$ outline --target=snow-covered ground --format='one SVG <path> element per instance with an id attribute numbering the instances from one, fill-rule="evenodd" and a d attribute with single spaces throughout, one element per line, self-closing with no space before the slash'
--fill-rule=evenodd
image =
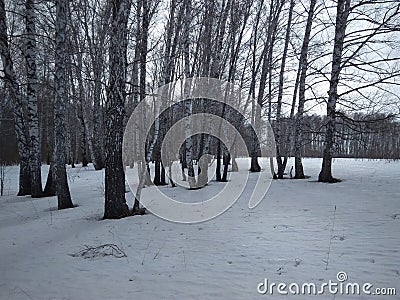
<path id="1" fill-rule="evenodd" d="M 6 196 L 0 197 L 0 299 L 271 299 L 284 297 L 275 290 L 273 295 L 257 293 L 258 284 L 268 279 L 268 283 L 314 283 L 318 286 L 330 280 L 337 282 L 337 272 L 347 272 L 348 282 L 373 284 L 372 293 L 377 288 L 396 288 L 397 296 L 374 296 L 380 299 L 399 299 L 400 288 L 400 162 L 336 159 L 333 166 L 335 176 L 344 181 L 334 184 L 323 184 L 316 181 L 321 162 L 319 159 L 304 159 L 305 172 L 312 177 L 304 180 L 275 180 L 264 199 L 254 210 L 247 207 L 251 189 L 246 189 L 238 201 L 228 211 L 211 221 L 195 224 L 179 224 L 168 222 L 150 214 L 117 220 L 103 220 L 103 172 L 88 168 L 68 169 L 70 188 L 75 208 L 58 211 L 56 198 L 32 199 L 28 197 L 16 197 L 18 170 L 15 166 L 7 174 Z M 88 258 L 73 255 L 88 247 L 100 246 L 104 244 L 115 244 L 127 257 L 103 256 Z M 221 183 L 211 182 L 210 186 L 196 191 L 188 191 L 182 188 L 162 188 L 179 200 L 192 199 L 197 194 L 203 196 L 220 187 Z M 325 294 L 318 296 L 327 299 L 370 299 L 366 295 L 358 296 L 331 295 L 325 289 Z M 293 299 L 309 299 L 310 295 L 296 295 Z M 132 207 L 132 194 L 127 194 L 128 203 Z M 43 167 L 45 177 L 48 169 Z"/>

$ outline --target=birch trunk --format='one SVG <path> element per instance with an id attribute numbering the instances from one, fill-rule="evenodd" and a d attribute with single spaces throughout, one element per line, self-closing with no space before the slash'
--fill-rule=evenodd
<path id="1" fill-rule="evenodd" d="M 150 3 L 145 0 L 141 1 L 142 9 L 142 19 L 140 39 L 140 86 L 139 88 L 140 92 L 140 102 L 145 101 L 146 95 L 146 81 L 147 61 L 149 25 L 150 25 Z M 149 163 L 153 153 L 154 146 L 151 148 L 152 141 L 146 141 L 146 147 L 148 154 L 149 159 L 144 162 L 147 172 L 145 172 L 145 185 L 152 185 Z M 155 123 L 159 123 L 159 119 L 157 119 Z"/>
<path id="2" fill-rule="evenodd" d="M 188 169 L 188 181 L 190 189 L 195 188 L 196 186 L 196 182 L 193 164 L 193 143 L 191 133 L 191 126 L 190 117 L 192 113 L 192 102 L 189 98 L 185 102 L 185 117 L 187 118 L 185 124 L 185 133 L 186 137 L 185 146 L 186 161 Z M 190 58 L 189 54 L 190 50 L 190 34 L 191 12 L 192 8 L 191 4 L 191 0 L 185 0 L 184 4 L 185 6 L 184 34 L 184 43 L 183 47 L 184 59 L 184 68 L 185 77 L 188 78 L 190 77 Z M 189 94 L 186 91 L 191 87 L 187 87 L 185 83 L 185 94 L 185 95 Z"/>
<path id="3" fill-rule="evenodd" d="M 144 100 L 145 96 L 145 90 L 140 89 L 140 84 L 139 71 L 142 72 L 141 60 L 142 62 L 142 21 L 143 23 L 142 14 L 142 0 L 138 0 L 136 10 L 136 40 L 134 61 L 132 71 L 132 82 L 133 98 L 133 102 L 136 107 L 139 102 Z M 140 202 L 141 192 L 144 185 L 147 168 L 146 169 L 145 159 L 142 157 L 137 157 L 139 160 L 137 164 L 139 179 L 139 183 L 135 197 L 133 208 L 133 212 L 139 211 L 140 207 Z M 137 134 L 138 142 L 137 148 L 135 151 L 136 155 L 140 152 L 139 148 L 146 146 L 145 140 L 146 138 L 144 134 L 145 114 L 143 110 L 138 121 L 137 119 L 137 129 L 134 134 Z"/>
<path id="4" fill-rule="evenodd" d="M 236 75 L 237 69 L 237 65 L 239 58 L 239 50 L 242 45 L 242 41 L 247 25 L 248 17 L 249 19 L 251 5 L 247 4 L 244 8 L 239 6 L 235 2 L 231 7 L 231 11 L 230 15 L 231 17 L 229 45 L 230 43 L 230 56 L 228 76 L 228 82 L 234 83 Z M 234 165 L 233 161 L 235 156 L 233 154 L 234 150 L 232 146 L 230 150 L 226 146 L 224 147 L 223 162 L 224 167 L 221 182 L 227 182 L 228 168 L 232 158 L 232 168 Z M 227 119 L 231 119 L 231 107 L 224 104 L 223 107 L 223 113 L 220 118 Z M 233 122 L 233 125 L 238 128 L 240 127 L 239 122 Z M 226 137 L 226 128 L 222 126 L 225 135 Z M 234 142 L 236 138 L 236 133 L 233 138 Z M 233 91 L 227 91 L 227 93 L 234 92 Z"/>
<path id="5" fill-rule="evenodd" d="M 138 0 L 136 10 L 135 38 L 136 40 L 134 54 L 134 59 L 132 64 L 131 83 L 131 95 L 127 105 L 129 106 L 128 117 L 129 117 L 131 113 L 136 108 L 139 103 L 139 72 L 140 50 L 141 21 L 141 11 L 140 2 Z M 139 148 L 139 141 L 143 139 L 142 133 L 138 126 L 141 126 L 141 120 L 136 120 L 135 129 L 133 136 L 135 148 L 133 157 L 130 158 L 130 166 L 132 169 L 134 165 L 138 158 Z M 134 204 L 134 210 L 135 207 L 139 208 L 139 202 L 136 198 Z M 141 174 L 139 163 L 138 164 L 138 174 Z"/>
<path id="6" fill-rule="evenodd" d="M 174 76 L 174 71 L 175 58 L 177 50 L 179 31 L 178 26 L 174 23 L 178 22 L 180 23 L 183 14 L 179 14 L 175 19 L 175 12 L 176 0 L 171 0 L 171 7 L 168 34 L 166 49 L 166 53 L 164 69 L 164 83 L 166 84 L 173 80 Z M 163 137 L 166 133 L 168 128 L 172 127 L 172 122 L 176 109 L 170 109 L 167 116 L 167 121 L 163 129 Z M 168 173 L 169 181 L 172 187 L 176 187 L 172 176 L 172 166 L 174 162 L 174 158 L 169 156 L 168 161 Z M 163 175 L 165 184 L 166 183 L 165 178 L 165 167 L 163 164 L 162 169 L 164 171 L 161 175 L 161 180 L 163 183 Z M 170 107 L 171 102 L 166 104 Z M 173 37 L 174 33 L 175 29 L 175 36 Z"/>
<path id="7" fill-rule="evenodd" d="M 94 165 L 98 164 L 97 163 L 93 151 L 92 136 L 91 129 L 88 123 L 88 119 L 90 115 L 87 109 L 87 91 L 84 85 L 82 73 L 83 71 L 83 57 L 82 53 L 85 51 L 84 46 L 82 46 L 78 39 L 78 33 L 74 31 L 73 34 L 73 40 L 75 45 L 78 49 L 77 57 L 77 61 L 75 63 L 76 66 L 75 71 L 75 78 L 78 83 L 78 93 L 74 86 L 74 78 L 72 74 L 72 66 L 70 67 L 71 79 L 71 85 L 74 91 L 75 97 L 78 100 L 79 106 L 77 114 L 79 119 L 81 123 L 81 143 L 80 143 L 82 158 L 82 166 L 87 167 L 89 160 L 89 156 Z M 89 150 L 89 154 L 88 156 L 87 150 Z M 72 25 L 72 19 L 71 22 Z"/>
<path id="8" fill-rule="evenodd" d="M 206 10 L 204 20 L 203 19 L 204 29 L 203 35 L 202 37 L 204 45 L 204 49 L 202 55 L 201 69 L 200 74 L 203 76 L 210 76 L 211 68 L 211 60 L 213 56 L 212 49 L 213 27 L 215 22 L 215 18 L 216 4 L 214 0 L 205 0 L 205 6 Z M 205 186 L 208 182 L 208 159 L 200 159 L 204 155 L 210 155 L 210 150 L 211 136 L 207 134 L 202 134 L 199 140 L 198 163 L 198 179 L 197 186 L 201 187 Z M 208 103 L 204 98 L 201 104 L 202 111 L 205 113 L 213 113 L 213 105 Z M 204 117 L 204 124 L 209 123 L 208 128 L 204 128 L 205 132 L 210 128 L 212 122 L 208 121 L 206 117 Z M 200 40 L 197 46 L 198 48 L 200 45 Z"/>
<path id="9" fill-rule="evenodd" d="M 47 158 L 47 164 L 49 165 L 49 169 L 44 190 L 44 197 L 56 196 L 55 176 L 54 165 L 55 136 L 54 111 L 54 100 L 49 99 L 49 103 L 47 109 L 47 121 L 48 131 L 46 136 L 45 134 L 45 141 L 47 145 L 47 149 L 48 153 Z M 72 155 L 72 159 L 75 159 L 75 155 Z M 75 152 L 75 149 L 72 149 L 71 152 Z"/>
<path id="10" fill-rule="evenodd" d="M 135 196 L 135 199 L 133 209 L 133 214 L 143 214 L 145 210 L 140 208 L 139 206 L 141 194 L 143 188 L 146 183 L 149 173 L 150 175 L 150 170 L 149 163 L 153 154 L 154 148 L 156 144 L 158 138 L 160 127 L 160 122 L 156 120 L 154 128 L 154 134 L 145 158 L 138 164 L 139 176 L 139 182 Z M 160 107 L 159 103 L 154 101 L 154 105 L 155 113 L 158 116 L 160 112 Z M 145 123 L 143 116 L 141 124 Z"/>
<path id="11" fill-rule="evenodd" d="M 109 82 L 108 86 L 106 106 L 106 119 L 105 164 L 105 206 L 104 219 L 110 219 L 121 218 L 129 215 L 129 210 L 125 198 L 125 178 L 122 161 L 122 145 L 124 129 L 123 130 L 124 113 L 126 72 L 127 38 L 127 26 L 131 5 L 131 1 L 125 0 L 112 0 L 112 15 L 109 58 L 110 68 Z"/>
<path id="12" fill-rule="evenodd" d="M 98 53 L 96 56 L 96 61 L 93 66 L 95 79 L 93 99 L 93 158 L 93 165 L 96 170 L 100 170 L 104 168 L 103 151 L 103 138 L 104 134 L 103 121 L 102 107 L 101 103 L 102 95 L 102 79 L 104 66 L 104 62 L 103 53 Z M 104 38 L 102 38 L 99 47 L 99 51 L 104 48 Z"/>
<path id="13" fill-rule="evenodd" d="M 39 123 L 37 109 L 37 84 L 36 61 L 37 52 L 36 41 L 36 36 L 34 2 L 33 0 L 26 0 L 26 36 L 27 34 L 26 42 L 25 55 L 27 74 L 27 93 L 29 134 L 30 142 L 30 160 L 31 182 L 31 197 L 39 197 L 43 196 L 41 177 L 41 157 L 40 148 Z"/>
<path id="14" fill-rule="evenodd" d="M 300 74 L 299 79 L 299 101 L 297 115 L 296 119 L 295 134 L 295 143 L 294 147 L 295 163 L 295 178 L 300 179 L 305 178 L 302 162 L 302 139 L 303 125 L 305 97 L 306 81 L 307 72 L 308 66 L 308 51 L 313 20 L 316 0 L 311 0 L 310 5 L 304 37 L 300 56 L 299 67 Z"/>
<path id="15" fill-rule="evenodd" d="M 280 11 L 276 12 L 274 10 L 276 4 L 275 1 L 271 1 L 268 19 L 267 37 L 262 54 L 262 64 L 260 80 L 259 89 L 257 99 L 257 106 L 255 110 L 255 115 L 254 126 L 258 134 L 261 129 L 261 109 L 264 104 L 264 97 L 267 80 L 268 76 L 270 78 L 269 82 L 271 82 L 271 74 L 273 46 L 274 34 L 276 31 L 277 21 Z M 259 145 L 253 145 L 251 156 L 251 163 L 250 172 L 260 172 L 261 168 L 258 163 L 256 149 Z M 270 119 L 271 104 L 272 98 L 269 92 L 269 100 L 268 119 Z M 273 88 L 268 83 L 269 91 Z"/>
<path id="16" fill-rule="evenodd" d="M 104 167 L 104 163 L 102 154 L 103 142 L 103 119 L 101 103 L 102 86 L 101 77 L 101 71 L 99 71 L 103 68 L 103 64 L 101 61 L 100 67 L 96 70 L 94 91 L 93 106 L 93 156 L 94 158 L 93 163 L 95 170 L 100 170 Z"/>
<path id="17" fill-rule="evenodd" d="M 105 41 L 110 20 L 111 13 L 110 6 L 110 2 L 105 3 L 104 11 L 101 16 L 96 33 L 97 35 L 90 36 L 89 31 L 89 27 L 87 23 L 84 24 L 86 38 L 88 43 L 89 53 L 92 63 L 92 69 L 94 82 L 93 95 L 93 129 L 92 134 L 89 138 L 88 143 L 89 147 L 91 147 L 90 151 L 93 164 L 95 170 L 101 170 L 104 166 L 103 152 L 104 138 L 104 132 L 102 108 L 102 80 L 104 73 L 104 55 Z"/>
<path id="18" fill-rule="evenodd" d="M 55 57 L 55 131 L 55 148 L 54 171 L 56 190 L 58 201 L 58 209 L 72 208 L 73 204 L 71 198 L 68 183 L 65 164 L 66 160 L 66 123 L 65 119 L 66 115 L 66 105 L 67 101 L 66 84 L 66 40 L 67 8 L 68 2 L 65 0 L 56 0 L 56 34 L 55 38 L 56 42 Z"/>
<path id="19" fill-rule="evenodd" d="M 171 74 L 172 66 L 172 57 L 171 53 L 172 49 L 172 39 L 174 27 L 176 4 L 176 0 L 171 0 L 170 5 L 170 9 L 168 22 L 166 32 L 165 48 L 164 53 L 162 69 L 161 82 L 163 86 L 169 83 Z M 158 148 L 156 155 L 156 167 L 154 179 L 154 185 L 166 185 L 165 174 L 165 170 L 164 166 L 161 161 L 161 147 Z M 171 124 L 172 110 L 169 110 L 168 117 L 166 117 L 160 125 L 160 133 L 158 139 L 158 143 L 162 143 L 164 136 Z M 172 162 L 169 162 L 169 167 L 172 168 Z M 174 185 L 172 179 L 170 177 L 171 185 Z"/>
<path id="20" fill-rule="evenodd" d="M 287 155 L 282 161 L 281 144 L 281 115 L 282 101 L 284 85 L 284 78 L 286 62 L 287 55 L 290 38 L 291 27 L 293 11 L 295 1 L 291 0 L 290 3 L 288 22 L 286 30 L 285 43 L 283 52 L 282 57 L 280 73 L 279 78 L 279 83 L 277 105 L 276 119 L 275 126 L 275 131 L 274 131 L 276 143 L 276 152 L 277 156 L 276 156 L 278 167 L 278 179 L 283 179 L 283 175 L 286 167 L 287 161 Z"/>
<path id="21" fill-rule="evenodd" d="M 334 46 L 333 51 L 331 76 L 330 81 L 330 86 L 328 94 L 327 113 L 327 119 L 322 168 L 318 180 L 321 182 L 335 182 L 336 180 L 332 175 L 332 164 L 334 140 L 334 136 L 336 128 L 336 105 L 338 98 L 338 86 L 341 67 L 343 47 L 347 24 L 347 20 L 350 12 L 350 6 L 351 0 L 338 0 L 337 7 L 337 12 L 335 28 Z"/>

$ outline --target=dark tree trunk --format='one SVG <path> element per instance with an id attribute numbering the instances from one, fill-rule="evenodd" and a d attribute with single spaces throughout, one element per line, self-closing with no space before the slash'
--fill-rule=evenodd
<path id="1" fill-rule="evenodd" d="M 310 1 L 310 5 L 304 37 L 302 47 L 299 64 L 299 70 L 300 74 L 299 79 L 299 98 L 298 111 L 296 119 L 295 136 L 295 179 L 301 179 L 305 178 L 302 162 L 302 137 L 303 129 L 304 107 L 306 100 L 305 98 L 306 80 L 308 65 L 308 51 L 311 32 L 314 15 L 314 11 L 316 3 L 316 0 Z"/>
<path id="2" fill-rule="evenodd" d="M 295 174 L 294 178 L 297 179 L 304 179 L 305 177 L 302 163 L 302 159 L 301 156 L 297 156 L 296 154 L 295 161 Z"/>
<path id="3" fill-rule="evenodd" d="M 103 146 L 103 121 L 102 108 L 100 103 L 101 101 L 102 88 L 101 87 L 101 75 L 96 75 L 95 80 L 94 94 L 93 109 L 93 155 L 94 159 L 93 164 L 95 170 L 100 170 L 104 168 L 104 164 L 102 152 Z M 102 60 L 100 64 L 99 69 L 95 74 L 101 74 L 100 69 L 103 65 L 103 57 L 100 53 L 98 60 Z"/>
<path id="4" fill-rule="evenodd" d="M 216 160 L 217 158 L 216 165 L 216 181 L 220 182 L 222 180 L 221 175 L 221 143 L 218 139 L 217 144 L 217 149 Z"/>
<path id="5" fill-rule="evenodd" d="M 290 3 L 288 22 L 286 30 L 285 43 L 282 56 L 281 67 L 279 77 L 279 87 L 277 105 L 276 114 L 275 131 L 274 129 L 276 144 L 276 157 L 278 168 L 278 179 L 283 179 L 283 177 L 287 162 L 287 158 L 282 159 L 281 142 L 282 138 L 281 131 L 281 117 L 282 101 L 284 85 L 284 78 L 286 62 L 287 55 L 290 38 L 291 27 L 293 11 L 295 1 L 291 0 Z"/>
<path id="6" fill-rule="evenodd" d="M 228 169 L 231 158 L 230 154 L 228 153 L 224 155 L 224 157 L 223 161 L 224 167 L 223 171 L 222 180 L 220 181 L 224 182 L 227 182 Z"/>
<path id="7" fill-rule="evenodd" d="M 187 180 L 186 173 L 185 175 L 185 170 L 187 167 L 186 158 L 186 154 L 185 147 L 182 147 L 181 151 L 180 160 L 181 168 L 182 180 L 185 181 Z"/>
<path id="8" fill-rule="evenodd" d="M 101 170 L 104 166 L 104 157 L 103 153 L 104 139 L 104 131 L 103 114 L 101 102 L 103 91 L 102 84 L 102 78 L 104 74 L 104 63 L 105 59 L 104 54 L 105 46 L 105 42 L 108 31 L 111 13 L 110 7 L 110 2 L 106 1 L 106 7 L 102 16 L 102 20 L 97 29 L 97 39 L 89 38 L 87 40 L 89 44 L 89 51 L 93 65 L 92 69 L 94 76 L 93 101 L 93 129 L 92 146 L 93 165 L 96 170 Z M 85 25 L 85 32 L 87 37 L 89 37 L 89 27 Z"/>
<path id="9" fill-rule="evenodd" d="M 53 168 L 54 170 L 54 165 L 52 161 L 49 167 L 49 171 L 46 182 L 44 192 L 44 196 L 47 197 L 56 196 L 56 188 L 54 178 L 54 173 Z"/>
<path id="10" fill-rule="evenodd" d="M 279 179 L 283 179 L 284 177 L 284 173 L 286 166 L 287 162 L 287 158 L 285 156 L 282 161 L 282 157 L 279 155 L 276 157 L 277 161 L 278 169 L 277 178 Z"/>
<path id="11" fill-rule="evenodd" d="M 31 193 L 31 174 L 29 165 L 28 161 L 29 157 L 25 159 L 22 159 L 20 155 L 19 181 L 19 190 L 17 196 L 21 196 L 30 195 Z"/>
<path id="12" fill-rule="evenodd" d="M 262 55 L 262 66 L 261 71 L 259 88 L 258 92 L 257 101 L 258 105 L 256 109 L 255 114 L 254 126 L 256 131 L 260 134 L 261 126 L 260 122 L 261 118 L 261 109 L 264 103 L 264 97 L 266 85 L 267 78 L 269 77 L 268 88 L 268 120 L 270 121 L 271 116 L 272 104 L 272 75 L 273 53 L 274 42 L 276 38 L 276 33 L 280 14 L 283 7 L 284 1 L 271 1 L 269 15 L 268 19 L 267 36 Z M 250 172 L 260 172 L 261 168 L 258 163 L 256 155 L 252 154 Z M 256 145 L 257 147 L 260 145 Z"/>
<path id="13" fill-rule="evenodd" d="M 55 129 L 56 133 L 55 150 L 55 164 L 54 171 L 57 197 L 58 199 L 58 209 L 64 209 L 73 207 L 69 189 L 65 163 L 66 161 L 66 126 L 65 122 L 67 97 L 66 88 L 66 31 L 67 18 L 66 15 L 68 10 L 67 8 L 68 2 L 65 0 L 56 0 L 56 31 L 55 76 Z"/>
<path id="14" fill-rule="evenodd" d="M 337 12 L 335 28 L 334 49 L 333 48 L 332 67 L 329 92 L 328 92 L 327 115 L 327 121 L 325 138 L 323 160 L 321 172 L 319 174 L 319 182 L 333 182 L 337 181 L 332 175 L 332 165 L 334 138 L 336 128 L 336 103 L 338 99 L 338 85 L 340 76 L 342 57 L 343 48 L 348 16 L 350 12 L 350 6 L 351 0 L 339 0 L 337 4 Z"/>
<path id="15" fill-rule="evenodd" d="M 162 163 L 161 165 L 161 175 L 160 184 L 163 185 L 167 185 L 166 180 L 166 176 L 165 169 Z"/>
<path id="16" fill-rule="evenodd" d="M 251 160 L 250 172 L 260 172 L 261 170 L 261 168 L 259 164 L 258 165 L 258 160 L 257 156 L 253 156 L 252 155 Z"/>
<path id="17" fill-rule="evenodd" d="M 171 186 L 174 187 L 176 186 L 173 180 L 172 173 L 172 166 L 173 162 L 171 161 L 169 165 L 169 178 Z"/>
<path id="18" fill-rule="evenodd" d="M 123 124 L 124 116 L 125 88 L 126 76 L 127 26 L 131 5 L 131 1 L 125 0 L 113 0 L 112 11 L 111 36 L 109 58 L 110 67 L 109 82 L 106 105 L 106 115 L 105 168 L 105 206 L 104 219 L 112 219 L 125 217 L 130 213 L 125 198 L 125 178 L 122 160 Z"/>
<path id="19" fill-rule="evenodd" d="M 47 157 L 47 163 L 49 166 L 49 171 L 48 173 L 44 190 L 44 196 L 47 197 L 56 196 L 56 187 L 54 177 L 55 177 L 54 162 L 54 157 L 55 133 L 53 129 L 53 131 L 50 135 L 50 133 L 46 136 L 46 140 L 48 152 Z M 54 128 L 54 106 L 52 101 L 52 105 L 50 107 L 48 111 L 52 113 L 48 117 L 48 123 L 51 128 Z M 74 163 L 74 155 L 72 158 L 72 166 Z M 74 153 L 76 152 L 74 151 L 70 151 Z"/>
<path id="20" fill-rule="evenodd" d="M 154 185 L 161 185 L 161 162 L 159 161 L 155 161 L 155 170 L 154 179 L 153 181 Z"/>
<path id="21" fill-rule="evenodd" d="M 87 167 L 89 160 L 88 162 L 87 147 L 87 134 L 84 122 L 86 122 L 84 120 L 83 111 L 82 111 L 80 116 L 79 117 L 81 124 L 81 143 L 80 141 L 81 155 L 82 167 Z M 81 104 L 81 111 L 82 109 L 82 102 Z M 82 99 L 79 101 L 83 101 Z"/>

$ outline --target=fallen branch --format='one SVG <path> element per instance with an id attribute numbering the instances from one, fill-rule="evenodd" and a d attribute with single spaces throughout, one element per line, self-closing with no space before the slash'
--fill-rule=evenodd
<path id="1" fill-rule="evenodd" d="M 122 258 L 127 257 L 126 253 L 117 246 L 118 245 L 112 244 L 104 244 L 102 245 L 93 247 L 85 245 L 84 244 L 85 249 L 84 249 L 72 254 L 67 254 L 73 257 L 82 257 L 86 259 L 92 259 L 97 257 L 112 256 L 116 257 L 117 258 Z"/>

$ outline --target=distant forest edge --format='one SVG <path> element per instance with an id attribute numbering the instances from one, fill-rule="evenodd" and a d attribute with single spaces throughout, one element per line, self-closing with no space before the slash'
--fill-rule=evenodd
<path id="1" fill-rule="evenodd" d="M 337 130 L 335 140 L 334 157 L 339 158 L 395 159 L 400 159 L 400 123 L 393 115 L 382 114 L 366 115 L 361 113 L 357 113 L 350 117 L 337 111 Z M 326 116 L 314 115 L 304 115 L 304 130 L 302 138 L 302 157 L 323 157 L 325 133 Z M 71 110 L 68 115 L 68 156 L 67 163 L 71 165 L 81 163 L 86 164 L 92 161 L 86 135 L 76 125 L 81 121 Z M 0 162 L 7 165 L 19 163 L 19 160 L 12 109 L 3 109 L 0 121 L 0 132 L 1 136 L 0 151 Z M 45 101 L 39 101 L 39 116 L 41 127 L 40 139 L 42 162 L 50 165 L 52 151 L 54 126 L 51 121 L 51 116 L 41 111 L 47 108 Z M 290 118 L 281 118 L 281 132 L 285 137 L 288 133 L 290 122 Z M 294 144 L 292 139 L 290 147 L 284 147 L 283 142 L 280 146 L 281 149 L 290 149 L 290 153 L 282 153 L 283 155 L 294 156 Z M 275 129 L 275 121 L 271 120 L 271 125 Z M 194 149 L 196 154 L 196 142 L 194 142 Z"/>

